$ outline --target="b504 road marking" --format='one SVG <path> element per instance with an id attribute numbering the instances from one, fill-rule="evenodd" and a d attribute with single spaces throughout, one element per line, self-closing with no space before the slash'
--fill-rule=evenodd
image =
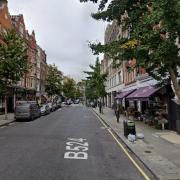
<path id="1" fill-rule="evenodd" d="M 85 141 L 87 140 L 82 138 L 76 139 L 72 138 L 68 138 L 68 141 L 66 143 L 66 151 L 68 152 L 65 152 L 64 157 L 66 159 L 77 159 L 86 160 L 88 159 L 88 155 L 87 150 L 88 152 L 88 146 L 89 146 L 87 141 Z"/>
<path id="2" fill-rule="evenodd" d="M 97 114 L 93 112 L 101 123 L 105 126 L 105 129 L 106 127 L 108 131 L 114 139 L 124 152 L 134 165 L 146 180 L 150 180 L 150 178 L 148 176 L 142 169 L 135 161 L 124 147 L 116 137 L 113 133 L 108 127 L 100 118 Z"/>

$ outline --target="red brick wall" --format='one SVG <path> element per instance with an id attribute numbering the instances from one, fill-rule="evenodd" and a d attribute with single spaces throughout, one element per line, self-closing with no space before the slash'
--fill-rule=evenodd
<path id="1" fill-rule="evenodd" d="M 7 2 L 4 1 L 0 1 L 0 22 L 1 28 L 6 29 L 11 29 L 12 27 L 11 20 L 7 5 Z"/>
<path id="2" fill-rule="evenodd" d="M 124 81 L 125 85 L 127 85 L 135 82 L 136 80 L 136 75 L 137 75 L 135 67 L 132 71 L 130 71 L 128 70 L 129 66 L 130 68 L 134 66 L 135 66 L 136 62 L 136 59 L 132 59 L 132 60 L 128 62 L 124 62 L 124 69 L 123 67 L 124 71 Z"/>

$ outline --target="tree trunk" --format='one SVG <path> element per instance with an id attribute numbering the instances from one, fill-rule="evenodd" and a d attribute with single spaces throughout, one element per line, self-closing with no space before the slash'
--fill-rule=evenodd
<path id="1" fill-rule="evenodd" d="M 173 85 L 175 92 L 176 96 L 177 94 L 178 101 L 180 101 L 180 85 L 178 83 L 177 78 L 173 69 L 170 67 L 169 70 L 170 75 Z"/>
<path id="2" fill-rule="evenodd" d="M 7 95 L 5 95 L 5 120 L 7 120 L 8 119 L 7 114 Z"/>

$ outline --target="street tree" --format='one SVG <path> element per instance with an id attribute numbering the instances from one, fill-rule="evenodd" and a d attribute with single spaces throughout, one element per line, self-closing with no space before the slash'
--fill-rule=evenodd
<path id="1" fill-rule="evenodd" d="M 0 91 L 5 97 L 5 119 L 7 119 L 7 98 L 8 88 L 12 87 L 12 86 L 17 84 L 18 80 L 19 82 L 24 75 L 24 74 L 28 72 L 29 66 L 28 68 L 27 51 L 27 47 L 24 41 L 16 32 L 12 30 L 8 30 L 8 31 L 0 33 L 0 37 L 2 40 L 0 43 Z"/>
<path id="2" fill-rule="evenodd" d="M 52 96 L 57 95 L 61 95 L 62 91 L 62 83 L 63 77 L 62 77 L 63 75 L 61 71 L 59 69 L 58 71 L 57 65 L 56 67 L 54 63 L 53 65 L 49 65 L 48 70 L 48 74 L 46 80 L 45 91 L 47 92 L 48 96 L 50 96 L 52 99 Z"/>
<path id="3" fill-rule="evenodd" d="M 98 96 L 96 92 L 96 88 L 92 85 L 94 84 L 90 82 L 92 81 L 87 79 L 86 81 L 85 92 L 86 99 L 90 100 L 91 101 L 99 99 L 98 98 Z"/>
<path id="4" fill-rule="evenodd" d="M 86 86 L 86 96 L 87 98 L 93 100 L 91 99 L 96 99 L 100 98 L 100 101 L 106 94 L 105 87 L 105 83 L 107 75 L 106 73 L 101 73 L 99 58 L 97 58 L 94 67 L 93 65 L 89 65 L 91 71 L 84 71 L 88 76 L 87 75 Z"/>
<path id="5" fill-rule="evenodd" d="M 76 84 L 76 98 L 80 98 L 84 97 L 84 92 L 85 88 L 84 90 L 85 86 L 85 82 L 82 80 Z"/>
<path id="6" fill-rule="evenodd" d="M 115 20 L 121 25 L 123 30 L 127 30 L 129 32 L 129 36 L 105 45 L 101 43 L 95 43 L 97 44 L 90 43 L 90 46 L 94 54 L 105 53 L 110 57 L 114 59 L 114 63 L 135 58 L 137 62 L 135 66 L 140 66 L 145 68 L 149 74 L 158 80 L 162 80 L 166 79 L 170 77 L 172 81 L 176 95 L 180 101 L 180 84 L 178 83 L 178 79 L 180 75 L 179 66 L 180 68 L 180 55 L 179 57 L 180 49 L 180 4 L 179 0 L 141 0 L 137 1 L 127 0 L 80 0 L 80 2 L 84 2 L 91 1 L 94 3 L 99 3 L 99 9 L 97 13 L 92 14 L 92 17 L 97 20 L 103 20 L 109 22 Z"/>
<path id="7" fill-rule="evenodd" d="M 65 77 L 63 83 L 63 88 L 64 96 L 65 94 L 66 98 L 70 98 L 74 99 L 76 94 L 76 83 L 74 79 L 69 77 Z"/>
<path id="8" fill-rule="evenodd" d="M 83 93 L 81 92 L 79 87 L 77 87 L 75 93 L 75 98 L 78 98 L 83 97 Z"/>

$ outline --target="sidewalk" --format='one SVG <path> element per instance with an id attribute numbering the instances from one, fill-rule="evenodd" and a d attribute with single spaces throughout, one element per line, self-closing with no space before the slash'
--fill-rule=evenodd
<path id="1" fill-rule="evenodd" d="M 98 109 L 97 107 L 97 109 L 93 109 L 99 117 L 105 121 L 110 127 L 124 142 L 132 151 L 159 179 L 164 180 L 176 180 L 180 179 L 180 135 L 172 131 L 166 130 L 159 130 L 155 129 L 152 127 L 147 125 L 140 121 L 136 121 L 136 132 L 139 133 L 143 133 L 145 138 L 142 140 L 138 140 L 133 143 L 132 143 L 125 138 L 123 133 L 123 120 L 127 120 L 125 116 L 121 116 L 120 119 L 120 123 L 116 123 L 116 118 L 112 109 L 108 108 L 104 108 L 103 110 L 103 114 L 99 114 Z"/>
<path id="2" fill-rule="evenodd" d="M 8 113 L 8 118 L 9 119 L 5 120 L 5 115 L 0 115 L 0 126 L 8 125 L 10 123 L 14 121 L 14 113 Z"/>

